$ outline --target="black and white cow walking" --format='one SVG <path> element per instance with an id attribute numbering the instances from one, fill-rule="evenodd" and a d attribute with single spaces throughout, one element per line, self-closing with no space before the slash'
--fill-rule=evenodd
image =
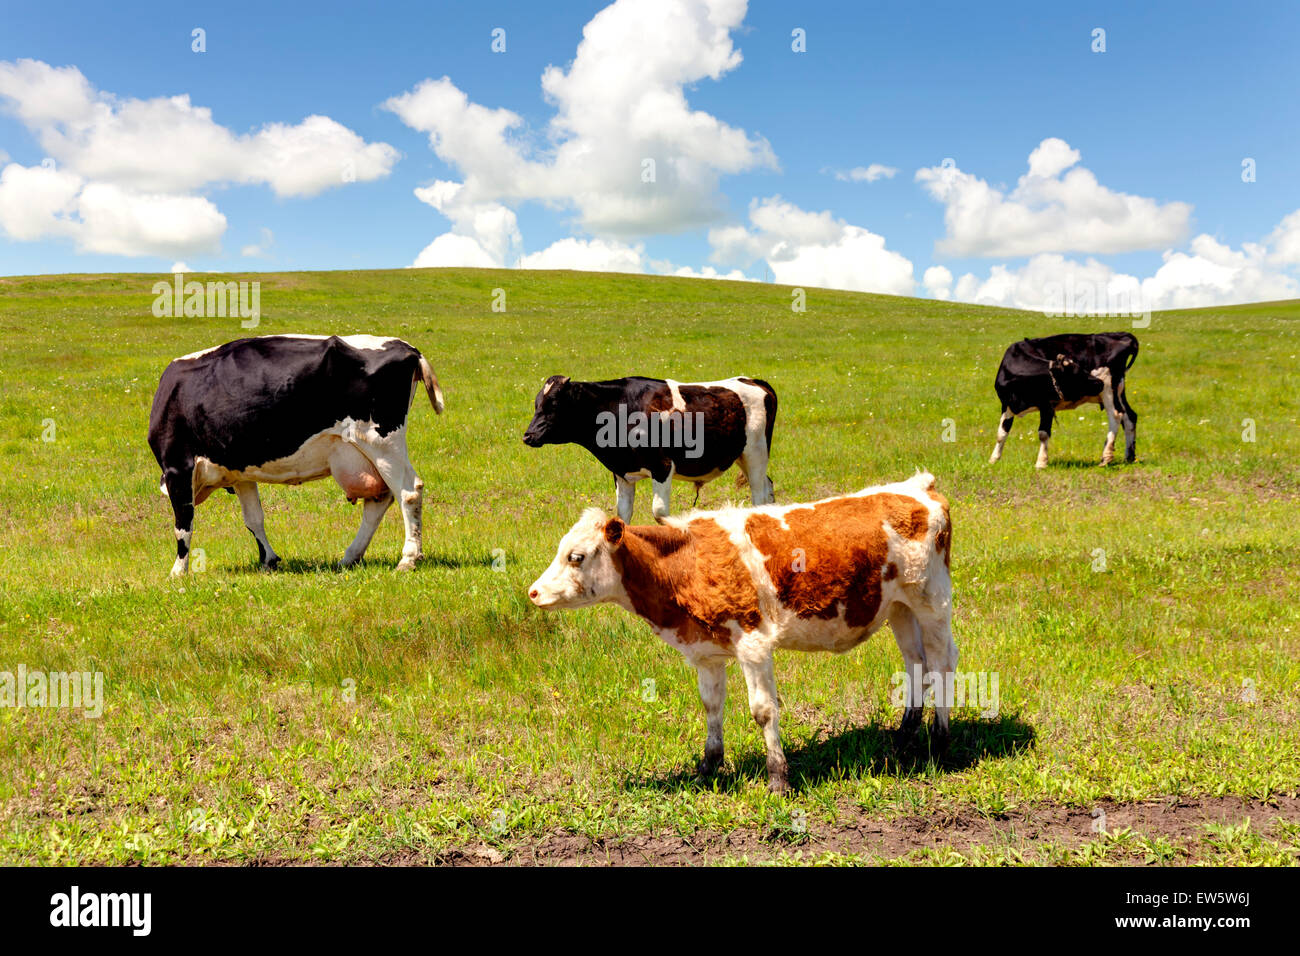
<path id="1" fill-rule="evenodd" d="M 256 539 L 262 566 L 273 569 L 279 561 L 266 536 L 257 483 L 298 484 L 332 475 L 352 503 L 364 501 L 361 527 L 341 560 L 345 567 L 361 559 L 388 507 L 398 499 L 405 526 L 405 544 L 398 570 L 409 570 L 422 555 L 421 528 L 422 484 L 409 460 L 406 445 L 406 419 L 417 388 L 422 383 L 437 414 L 443 411 L 443 397 L 434 370 L 416 349 L 400 339 L 369 336 L 276 335 L 241 339 L 175 359 L 164 371 L 151 410 L 148 441 L 162 470 L 162 490 L 174 509 L 177 556 L 171 575 L 188 572 L 194 508 L 219 487 L 238 495 L 245 524 Z"/>
<path id="2" fill-rule="evenodd" d="M 1019 341 L 1008 348 L 999 367 L 994 386 L 1003 408 L 996 443 L 989 462 L 998 462 L 1014 418 L 1036 408 L 1040 413 L 1038 468 L 1047 468 L 1049 441 L 1054 413 L 1095 402 L 1105 410 L 1108 421 L 1108 433 L 1100 464 L 1108 465 L 1113 461 L 1115 440 L 1120 424 L 1125 431 L 1125 461 L 1135 461 L 1137 416 L 1127 399 L 1124 377 L 1138 355 L 1138 340 L 1128 332 L 1088 334 L 1064 334 Z"/>
<path id="3" fill-rule="evenodd" d="M 564 375 L 548 377 L 535 399 L 535 414 L 522 439 L 530 446 L 573 443 L 588 449 L 614 476 L 618 515 L 631 522 L 636 481 L 649 477 L 653 485 L 653 515 L 661 520 L 670 514 L 671 481 L 694 482 L 696 491 L 737 463 L 750 486 L 753 505 L 774 503 L 774 490 L 767 471 L 777 404 L 776 392 L 763 380 L 739 377 L 702 384 L 638 377 L 592 382 L 572 381 Z"/>

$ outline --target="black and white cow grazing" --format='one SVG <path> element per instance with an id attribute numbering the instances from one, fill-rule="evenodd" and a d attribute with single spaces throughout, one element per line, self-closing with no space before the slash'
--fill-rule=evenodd
<path id="1" fill-rule="evenodd" d="M 763 380 L 739 377 L 707 383 L 688 383 L 640 377 L 593 382 L 571 381 L 567 376 L 555 375 L 548 378 L 535 398 L 535 414 L 522 439 L 530 446 L 572 443 L 586 448 L 614 475 L 618 514 L 626 521 L 631 521 L 636 481 L 649 477 L 653 484 L 653 513 L 658 520 L 670 515 L 671 480 L 693 482 L 697 490 L 737 462 L 751 489 L 752 503 L 758 505 L 775 502 L 767 469 L 777 406 L 776 392 Z"/>
<path id="2" fill-rule="evenodd" d="M 194 507 L 220 487 L 238 495 L 245 524 L 256 539 L 262 566 L 273 569 L 279 560 L 266 537 L 257 483 L 298 484 L 332 475 L 352 503 L 364 501 L 361 528 L 341 560 L 345 567 L 361 559 L 380 521 L 395 498 L 399 501 L 405 527 L 405 543 L 399 570 L 410 569 L 422 555 L 421 526 L 422 484 L 408 458 L 405 422 L 418 385 L 423 384 L 436 413 L 443 411 L 443 397 L 434 370 L 415 348 L 400 339 L 369 336 L 275 335 L 241 339 L 175 359 L 165 369 L 152 405 L 148 441 L 162 470 L 162 490 L 174 509 L 177 552 L 172 575 L 188 572 Z"/>
<path id="3" fill-rule="evenodd" d="M 1107 466 L 1114 460 L 1114 444 L 1120 423 L 1125 431 L 1125 461 L 1135 461 L 1137 416 L 1126 398 L 1125 375 L 1138 355 L 1138 340 L 1128 332 L 1088 334 L 1063 334 L 1017 342 L 1007 349 L 998 370 L 994 386 L 1003 408 L 995 447 L 989 462 L 998 462 L 1014 418 L 1036 408 L 1040 413 L 1038 468 L 1046 468 L 1052 422 L 1056 411 L 1073 409 L 1085 403 L 1097 403 L 1105 410 L 1108 420 L 1108 434 L 1100 463 Z"/>

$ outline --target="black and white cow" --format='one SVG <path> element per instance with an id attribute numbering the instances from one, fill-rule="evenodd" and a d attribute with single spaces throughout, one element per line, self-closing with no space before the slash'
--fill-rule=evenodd
<path id="1" fill-rule="evenodd" d="M 767 470 L 777 406 L 776 392 L 763 380 L 740 377 L 706 383 L 688 383 L 640 377 L 593 382 L 572 381 L 564 375 L 548 377 L 535 399 L 535 414 L 522 439 L 530 446 L 573 443 L 588 449 L 615 477 L 617 511 L 624 521 L 631 521 L 636 481 L 649 477 L 653 484 L 653 515 L 660 520 L 670 515 L 671 480 L 693 482 L 698 489 L 737 463 L 750 486 L 754 505 L 774 503 L 774 492 Z"/>
<path id="2" fill-rule="evenodd" d="M 1125 461 L 1135 461 L 1137 416 L 1127 399 L 1124 376 L 1138 355 L 1138 340 L 1128 332 L 1088 334 L 1063 334 L 1017 342 L 1007 349 L 998 370 L 994 386 L 1003 408 L 996 443 L 989 462 L 998 462 L 1014 418 L 1036 408 L 1040 413 L 1038 468 L 1047 468 L 1052 421 L 1056 412 L 1075 408 L 1085 403 L 1097 403 L 1105 410 L 1108 420 L 1108 433 L 1100 464 L 1108 465 L 1114 460 L 1114 446 L 1119 424 L 1125 431 Z"/>
<path id="3" fill-rule="evenodd" d="M 148 440 L 162 471 L 162 490 L 174 507 L 177 556 L 171 574 L 188 572 L 194 508 L 219 487 L 239 496 L 245 525 L 255 537 L 262 565 L 271 570 L 279 561 L 266 536 L 257 483 L 298 484 L 332 475 L 352 503 L 364 501 L 361 528 L 341 560 L 345 567 L 361 559 L 384 514 L 395 499 L 399 500 L 405 527 L 405 544 L 398 570 L 409 570 L 422 555 L 421 528 L 422 483 L 406 455 L 406 420 L 417 387 L 423 383 L 436 413 L 443 412 L 443 397 L 434 370 L 416 349 L 400 339 L 369 336 L 272 335 L 238 340 L 173 360 L 164 371 L 152 406 Z"/>

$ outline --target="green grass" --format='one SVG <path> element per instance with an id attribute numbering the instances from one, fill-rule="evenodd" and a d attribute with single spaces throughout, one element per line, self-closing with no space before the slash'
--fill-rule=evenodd
<path id="1" fill-rule="evenodd" d="M 788 287 L 652 277 L 472 270 L 262 274 L 262 332 L 369 332 L 402 335 L 430 358 L 446 390 L 447 414 L 436 419 L 421 396 L 412 410 L 410 454 L 425 483 L 425 561 L 412 575 L 396 575 L 401 520 L 391 511 L 360 568 L 333 569 L 361 517 L 331 482 L 263 489 L 268 532 L 284 570 L 261 574 L 234 497 L 218 493 L 198 508 L 193 545 L 206 553 L 207 571 L 171 582 L 172 521 L 145 438 L 152 390 L 170 358 L 244 335 L 237 319 L 155 319 L 150 275 L 0 278 L 0 670 L 102 670 L 108 709 L 98 721 L 60 710 L 0 708 L 0 863 L 415 860 L 485 843 L 517 859 L 555 832 L 614 839 L 649 834 L 775 833 L 758 859 L 785 860 L 792 811 L 829 827 L 849 809 L 881 819 L 1001 815 L 1018 808 L 1232 795 L 1255 801 L 1295 794 L 1300 775 L 1300 539 L 1297 534 L 1300 302 L 1155 314 L 1128 384 L 1140 421 L 1137 465 L 1098 468 L 1105 419 L 1092 405 L 1058 417 L 1050 470 L 1035 472 L 1036 420 L 1019 420 L 999 466 L 987 464 L 999 413 L 991 382 L 1004 348 L 1019 337 L 1076 329 L 1125 329 L 1127 319 L 1076 320 L 932 301 L 809 290 L 807 313 L 792 313 Z M 520 439 L 542 379 L 559 371 L 579 379 L 641 374 L 697 381 L 744 373 L 771 381 L 781 397 L 771 468 L 779 503 L 810 499 L 931 470 L 953 503 L 955 634 L 964 670 L 999 673 L 1000 714 L 959 713 L 947 762 L 894 752 L 889 689 L 901 660 L 887 628 L 850 655 L 778 655 L 784 736 L 795 793 L 784 799 L 767 794 L 761 739 L 746 710 L 743 679 L 730 674 L 725 772 L 707 785 L 690 776 L 705 736 L 693 672 L 637 619 L 613 607 L 547 615 L 532 609 L 524 592 L 584 506 L 613 507 L 612 481 L 577 447 L 526 448 Z M 1021 844 L 899 853 L 900 862 L 1295 862 L 1295 828 L 1281 833 L 1209 833 L 1165 847 L 1159 835 L 1024 848 Z M 730 474 L 704 489 L 701 507 L 738 499 Z M 507 290 L 507 312 L 490 311 L 496 287 Z M 648 488 L 641 488 L 636 514 L 649 521 Z M 643 680 L 654 679 L 657 699 L 643 701 Z"/>

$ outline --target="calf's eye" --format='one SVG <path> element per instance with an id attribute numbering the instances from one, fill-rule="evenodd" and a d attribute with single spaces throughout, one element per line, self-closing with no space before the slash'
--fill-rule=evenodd
<path id="1" fill-rule="evenodd" d="M 576 566 L 581 565 L 585 557 L 584 554 L 577 552 L 572 552 L 568 558 L 569 564 Z"/>

